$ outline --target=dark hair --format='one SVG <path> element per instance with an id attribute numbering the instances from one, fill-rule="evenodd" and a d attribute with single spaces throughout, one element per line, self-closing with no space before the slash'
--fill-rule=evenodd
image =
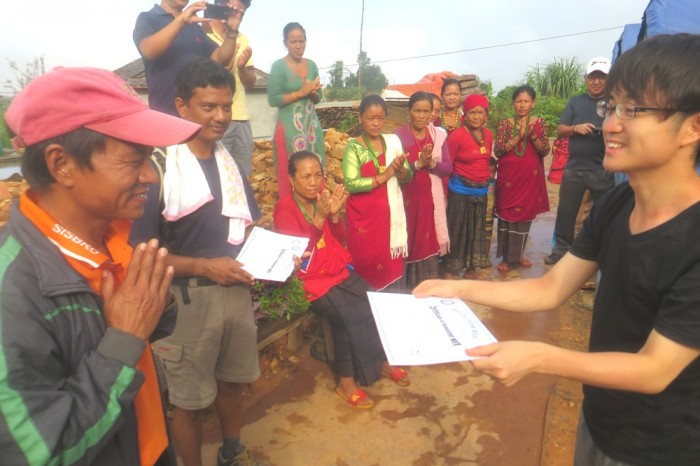
<path id="1" fill-rule="evenodd" d="M 304 28 L 302 27 L 300 23 L 296 22 L 290 22 L 284 27 L 283 32 L 283 38 L 286 42 L 288 36 L 292 31 L 297 29 L 301 31 L 304 35 L 305 39 L 306 37 L 306 32 Z"/>
<path id="2" fill-rule="evenodd" d="M 60 144 L 69 155 L 73 156 L 78 165 L 92 170 L 93 166 L 91 160 L 93 153 L 97 151 L 104 150 L 106 146 L 107 136 L 84 127 L 27 147 L 22 157 L 21 168 L 22 174 L 32 188 L 37 191 L 42 191 L 56 181 L 50 172 L 46 164 L 45 151 L 50 144 Z"/>
<path id="3" fill-rule="evenodd" d="M 196 57 L 186 64 L 176 73 L 175 80 L 176 96 L 186 102 L 190 100 L 193 95 L 196 88 L 205 88 L 210 86 L 216 88 L 222 88 L 226 87 L 230 88 L 232 92 L 235 92 L 235 84 L 233 76 L 225 67 L 209 58 L 203 57 Z"/>
<path id="4" fill-rule="evenodd" d="M 459 81 L 457 79 L 453 78 L 448 78 L 444 80 L 443 79 L 443 83 L 441 87 L 441 95 L 445 93 L 446 88 L 451 85 L 457 85 L 460 90 L 460 94 L 461 92 L 461 85 Z"/>
<path id="5" fill-rule="evenodd" d="M 317 161 L 321 168 L 323 174 L 323 166 L 319 156 L 313 152 L 309 150 L 302 150 L 296 152 L 289 158 L 288 163 L 288 172 L 289 176 L 295 176 L 297 169 L 297 164 L 302 161 L 311 159 Z"/>
<path id="6" fill-rule="evenodd" d="M 380 106 L 383 108 L 384 112 L 388 114 L 388 108 L 386 103 L 380 95 L 376 94 L 369 94 L 362 98 L 359 108 L 359 112 L 360 116 L 364 114 L 367 109 L 372 106 Z"/>
<path id="7" fill-rule="evenodd" d="M 687 114 L 700 111 L 700 35 L 684 34 L 659 35 L 644 40 L 620 56 L 616 61 L 607 77 L 605 91 L 608 96 L 614 91 L 624 93 L 639 105 L 644 105 L 674 109 Z M 667 118 L 676 111 L 666 111 L 663 115 Z"/>
<path id="8" fill-rule="evenodd" d="M 428 93 L 433 101 L 437 100 L 441 100 L 439 96 L 437 94 L 433 93 Z"/>
<path id="9" fill-rule="evenodd" d="M 433 103 L 433 99 L 430 93 L 428 93 L 423 91 L 419 91 L 412 94 L 409 99 L 408 104 L 408 109 L 410 109 L 418 102 L 425 101 L 429 102 L 432 110 Z"/>
<path id="10" fill-rule="evenodd" d="M 522 85 L 520 86 L 516 87 L 512 94 L 512 102 L 514 102 L 519 95 L 524 92 L 528 94 L 532 100 L 536 100 L 536 92 L 533 87 L 532 87 L 528 85 Z"/>
<path id="11" fill-rule="evenodd" d="M 253 0 L 240 0 L 246 9 L 246 10 L 250 8 L 251 2 Z M 215 0 L 214 3 L 217 4 L 224 5 L 228 5 L 229 1 L 230 0 Z"/>

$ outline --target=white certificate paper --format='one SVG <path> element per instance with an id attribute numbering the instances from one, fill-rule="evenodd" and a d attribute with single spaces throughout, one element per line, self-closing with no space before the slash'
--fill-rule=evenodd
<path id="1" fill-rule="evenodd" d="M 293 256 L 300 257 L 304 252 L 308 244 L 308 238 L 284 235 L 266 230 L 258 227 L 254 227 L 238 256 L 236 260 L 244 264 L 242 268 L 258 279 L 283 282 L 290 276 L 294 269 Z"/>
<path id="2" fill-rule="evenodd" d="M 393 365 L 426 365 L 475 359 L 465 354 L 466 349 L 496 342 L 495 338 L 463 301 L 451 298 L 418 298 L 409 294 L 402 294 L 367 292 L 379 333 L 389 363 Z"/>

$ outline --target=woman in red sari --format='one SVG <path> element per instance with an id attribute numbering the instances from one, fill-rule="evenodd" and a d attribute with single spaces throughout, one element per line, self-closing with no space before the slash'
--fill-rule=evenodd
<path id="1" fill-rule="evenodd" d="M 489 161 L 491 156 L 492 134 L 485 126 L 488 117 L 489 101 L 484 95 L 470 94 L 463 103 L 464 116 L 463 126 L 453 132 L 448 138 L 448 147 L 453 160 L 453 173 L 450 177 L 447 208 L 447 217 L 450 241 L 450 251 L 443 261 L 446 278 L 457 278 L 464 269 L 463 278 L 477 278 L 476 268 L 490 267 L 491 263 L 488 255 L 489 247 L 486 230 L 487 196 L 490 176 Z"/>
<path id="2" fill-rule="evenodd" d="M 340 216 L 340 211 L 348 196 L 343 186 L 339 184 L 332 194 L 322 187 L 323 173 L 319 157 L 310 151 L 300 151 L 290 157 L 288 166 L 289 180 L 294 192 L 283 197 L 274 208 L 275 229 L 281 233 L 309 238 L 308 250 L 311 254 L 298 273 L 314 312 L 329 319 L 332 329 L 335 355 L 334 370 L 338 378 L 337 393 L 350 404 L 361 409 L 370 408 L 375 404 L 357 384 L 368 386 L 381 377 L 389 378 L 402 387 L 410 383 L 407 371 L 389 365 L 380 340 L 367 295 L 370 285 L 348 268 L 352 258 L 342 244 L 345 239 L 345 226 Z"/>
<path id="3" fill-rule="evenodd" d="M 406 273 L 407 288 L 412 289 L 424 280 L 438 277 L 438 256 L 442 250 L 446 252 L 447 244 L 440 244 L 436 222 L 445 218 L 444 212 L 441 217 L 435 213 L 436 205 L 444 209 L 444 203 L 440 203 L 434 193 L 442 197 L 440 177 L 449 175 L 452 170 L 452 164 L 443 132 L 439 136 L 431 124 L 433 99 L 427 92 L 416 92 L 410 98 L 408 104 L 409 124 L 395 131 L 400 140 L 408 161 L 414 172 L 412 181 L 402 186 L 404 205 L 406 216 L 408 239 L 408 251 Z M 440 191 L 433 191 L 433 183 L 437 183 Z M 442 229 L 447 230 L 445 221 Z"/>
<path id="4" fill-rule="evenodd" d="M 549 203 L 545 181 L 543 158 L 549 153 L 549 142 L 545 123 L 539 118 L 531 118 L 531 112 L 534 107 L 536 94 L 533 88 L 526 84 L 515 89 L 512 95 L 512 99 L 515 116 L 501 121 L 498 125 L 494 153 L 498 160 L 497 167 L 495 215 L 498 219 L 498 242 L 497 257 L 504 257 L 496 269 L 505 274 L 513 264 L 518 264 L 523 267 L 531 267 L 532 263 L 523 255 L 532 220 L 540 213 L 549 211 Z"/>
<path id="5" fill-rule="evenodd" d="M 404 266 L 403 258 L 407 255 L 407 232 L 402 193 L 399 185 L 411 181 L 412 173 L 398 137 L 391 134 L 383 135 L 382 131 L 387 113 L 386 103 L 379 95 L 371 94 L 363 98 L 359 107 L 359 118 L 362 129 L 361 136 L 349 140 L 345 150 L 342 165 L 345 186 L 350 195 L 346 205 L 347 225 L 347 244 L 356 272 L 376 290 L 405 291 Z"/>

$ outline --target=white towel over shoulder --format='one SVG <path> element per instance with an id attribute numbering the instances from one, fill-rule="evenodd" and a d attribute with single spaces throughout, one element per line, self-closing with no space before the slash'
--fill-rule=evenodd
<path id="1" fill-rule="evenodd" d="M 190 214 L 214 199 L 203 171 L 196 157 L 186 144 L 167 147 L 166 166 L 163 182 L 165 207 L 162 215 L 169 221 L 175 221 Z M 222 192 L 222 215 L 229 218 L 229 229 L 228 242 L 235 245 L 241 244 L 245 239 L 245 227 L 252 223 L 252 218 L 248 204 L 242 177 L 237 165 L 220 141 L 215 146 L 214 153 L 219 173 Z"/>
<path id="2" fill-rule="evenodd" d="M 402 257 L 406 257 L 408 253 L 407 242 L 407 230 L 402 191 L 401 190 L 397 177 L 393 176 L 386 182 L 388 199 L 390 211 L 390 245 L 392 258 Z M 386 145 L 385 161 L 387 168 L 395 158 L 404 153 L 400 139 L 394 134 L 383 134 Z"/>

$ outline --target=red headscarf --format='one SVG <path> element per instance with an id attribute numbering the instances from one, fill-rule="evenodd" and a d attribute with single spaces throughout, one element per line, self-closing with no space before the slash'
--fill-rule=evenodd
<path id="1" fill-rule="evenodd" d="M 486 96 L 479 94 L 471 94 L 463 101 L 463 114 L 465 114 L 472 109 L 479 106 L 483 107 L 487 112 L 489 108 L 489 102 Z"/>

